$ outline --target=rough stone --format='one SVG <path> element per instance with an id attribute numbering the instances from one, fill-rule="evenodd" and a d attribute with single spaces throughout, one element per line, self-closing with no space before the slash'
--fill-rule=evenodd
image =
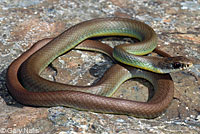
<path id="1" fill-rule="evenodd" d="M 60 0 L 53 1 L 51 0 L 36 1 L 20 0 L 15 1 L 7 0 L 1 0 L 0 3 L 0 89 L 0 133 L 8 133 L 8 130 L 31 130 L 37 133 L 58 133 L 62 134 L 73 133 L 105 133 L 120 133 L 118 134 L 126 133 L 145 134 L 149 133 L 174 134 L 198 134 L 200 131 L 200 80 L 199 82 L 200 72 L 200 51 L 199 47 L 200 41 L 200 16 L 199 1 L 195 0 L 191 1 L 174 0 L 166 1 L 156 0 L 158 1 L 151 1 L 143 0 L 139 1 L 117 0 L 102 0 L 98 1 Z M 16 102 L 8 92 L 5 84 L 6 70 L 9 64 L 36 42 L 44 38 L 55 37 L 71 26 L 83 21 L 94 18 L 111 17 L 111 16 L 122 17 L 126 17 L 142 21 L 149 25 L 155 30 L 158 35 L 158 44 L 160 48 L 173 56 L 182 55 L 192 59 L 197 66 L 189 72 L 183 71 L 171 74 L 175 87 L 174 99 L 169 107 L 163 115 L 155 119 L 146 119 L 136 118 L 131 116 L 106 114 L 75 110 L 71 108 L 61 107 L 55 107 L 47 108 L 23 106 Z M 54 69 L 49 67 L 42 73 L 42 77 L 54 81 L 75 85 L 90 85 L 100 79 L 105 71 L 113 64 L 111 60 L 102 54 L 90 52 L 86 52 L 74 50 L 60 57 L 55 60 L 51 65 L 58 71 L 57 76 Z M 135 79 L 126 82 L 120 86 L 120 89 L 114 95 L 114 97 L 120 97 L 140 101 L 146 101 L 148 97 L 147 91 L 153 87 L 147 81 L 139 79 Z"/>

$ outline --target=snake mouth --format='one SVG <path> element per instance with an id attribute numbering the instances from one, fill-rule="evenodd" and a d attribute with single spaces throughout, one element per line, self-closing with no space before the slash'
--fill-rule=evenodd
<path id="1" fill-rule="evenodd" d="M 193 67 L 193 63 L 189 63 L 187 64 L 184 66 L 183 66 L 181 70 L 186 70 Z"/>

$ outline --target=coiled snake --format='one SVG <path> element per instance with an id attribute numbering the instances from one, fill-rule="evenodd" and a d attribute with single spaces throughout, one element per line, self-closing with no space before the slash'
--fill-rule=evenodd
<path id="1" fill-rule="evenodd" d="M 54 39 L 46 39 L 37 43 L 30 49 L 24 53 L 9 66 L 7 74 L 7 87 L 14 98 L 19 102 L 26 105 L 41 106 L 58 106 L 58 105 L 76 108 L 82 110 L 88 110 L 96 112 L 133 115 L 138 117 L 153 118 L 161 114 L 168 106 L 172 100 L 174 87 L 172 79 L 168 73 L 179 70 L 186 69 L 192 66 L 191 61 L 183 57 L 162 57 L 140 56 L 152 52 L 157 46 L 157 38 L 153 29 L 147 25 L 141 22 L 129 19 L 121 18 L 104 18 L 102 19 L 95 19 L 83 22 L 72 27 L 67 30 Z M 127 65 L 115 64 L 107 71 L 102 79 L 94 86 L 84 86 L 86 87 L 68 85 L 49 81 L 40 77 L 39 74 L 56 58 L 62 54 L 69 51 L 81 43 L 80 49 L 86 49 L 99 51 L 111 56 L 118 61 Z M 140 102 L 110 97 L 123 82 L 133 77 L 138 77 L 146 79 L 153 84 L 155 91 L 154 96 L 147 102 Z M 101 43 L 86 40 L 93 37 L 98 37 L 100 36 L 126 36 L 138 39 L 140 42 L 133 44 L 125 44 L 117 46 L 113 49 Z"/>

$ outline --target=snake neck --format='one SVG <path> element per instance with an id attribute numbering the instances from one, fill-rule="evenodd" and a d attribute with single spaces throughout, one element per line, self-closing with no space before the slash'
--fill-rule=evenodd
<path id="1" fill-rule="evenodd" d="M 127 65 L 150 71 L 152 72 L 159 73 L 163 74 L 168 73 L 174 72 L 187 69 L 192 67 L 193 65 L 193 63 L 191 61 L 191 60 L 181 56 L 171 57 L 160 57 L 146 56 L 142 56 L 131 54 L 126 51 L 120 51 L 122 50 L 117 47 L 114 48 L 113 56 L 116 60 Z"/>

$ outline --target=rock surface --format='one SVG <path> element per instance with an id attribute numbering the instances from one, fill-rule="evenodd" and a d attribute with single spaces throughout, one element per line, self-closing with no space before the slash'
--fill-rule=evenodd
<path id="1" fill-rule="evenodd" d="M 25 133 L 36 133 L 81 134 L 91 133 L 108 134 L 113 133 L 126 134 L 145 134 L 149 133 L 172 134 L 198 134 L 200 131 L 200 84 L 199 80 L 200 74 L 200 65 L 196 66 L 192 71 L 193 73 L 183 71 L 171 74 L 175 85 L 175 93 L 173 101 L 165 113 L 161 116 L 155 119 L 140 119 L 124 115 L 100 114 L 91 112 L 79 111 L 74 109 L 63 107 L 40 108 L 24 106 L 14 101 L 8 92 L 5 83 L 5 78 L 6 70 L 11 62 L 33 45 L 33 43 L 44 38 L 55 37 L 71 26 L 80 22 L 94 18 L 117 16 L 115 17 L 126 17 L 143 21 L 152 27 L 157 32 L 161 49 L 174 56 L 178 55 L 182 55 L 192 59 L 195 64 L 200 64 L 200 1 L 196 0 L 190 1 L 175 0 L 165 1 L 158 0 L 154 1 L 140 0 L 142 1 L 126 0 L 102 0 L 98 1 L 94 0 L 85 1 L 75 0 L 36 0 L 32 1 L 26 0 L 0 0 L 0 89 L 0 133 L 13 133 L 21 131 Z M 101 77 L 104 71 L 112 65 L 112 61 L 108 58 L 101 54 L 97 53 L 74 50 L 67 54 L 58 58 L 53 62 L 53 66 L 58 70 L 58 74 L 54 76 L 55 72 L 51 70 L 47 69 L 41 75 L 50 80 L 76 85 L 90 85 Z M 140 79 L 133 79 L 122 84 L 119 90 L 113 95 L 116 97 L 121 97 L 141 101 L 146 101 L 148 96 L 148 88 L 152 88 L 148 82 Z"/>

